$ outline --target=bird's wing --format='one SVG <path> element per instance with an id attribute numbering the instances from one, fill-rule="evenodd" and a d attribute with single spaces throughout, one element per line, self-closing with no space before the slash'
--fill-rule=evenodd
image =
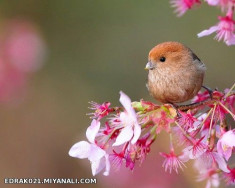
<path id="1" fill-rule="evenodd" d="M 198 57 L 198 56 L 191 51 L 192 53 L 193 61 L 197 66 L 200 70 L 205 71 L 206 70 L 206 66 L 205 65 Z"/>

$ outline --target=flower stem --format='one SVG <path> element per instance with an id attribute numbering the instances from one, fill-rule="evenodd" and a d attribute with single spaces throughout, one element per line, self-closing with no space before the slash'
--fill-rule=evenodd
<path id="1" fill-rule="evenodd" d="M 174 151 L 173 143 L 173 139 L 171 131 L 169 134 L 170 138 L 170 150 L 173 151 Z"/>
<path id="2" fill-rule="evenodd" d="M 213 108 L 212 117 L 211 118 L 209 130 L 209 135 L 208 133 L 209 136 L 207 142 L 208 140 L 208 144 L 210 142 L 211 134 L 212 126 L 214 117 L 215 111 L 217 104 L 215 104 Z"/>
<path id="3" fill-rule="evenodd" d="M 193 144 L 193 142 L 190 137 L 191 136 L 186 133 L 188 132 L 184 132 L 186 131 L 176 122 L 175 121 L 176 124 L 180 129 L 186 138 Z"/>
<path id="4" fill-rule="evenodd" d="M 192 109 L 198 108 L 198 107 L 207 105 L 214 102 L 214 99 L 206 99 L 206 100 L 199 102 L 186 105 L 181 105 L 177 107 L 178 110 L 185 111 Z"/>
<path id="5" fill-rule="evenodd" d="M 210 115 L 213 109 L 210 109 L 208 113 L 207 114 L 207 115 L 203 121 L 202 122 L 200 126 L 201 126 L 201 128 L 200 130 L 201 132 L 204 126 L 203 125 L 207 119 Z"/>
<path id="6" fill-rule="evenodd" d="M 235 119 L 235 115 L 223 104 L 220 102 L 218 103 L 233 117 L 233 119 Z"/>
<path id="7" fill-rule="evenodd" d="M 233 85 L 227 93 L 224 98 L 226 99 L 235 87 L 235 82 Z"/>

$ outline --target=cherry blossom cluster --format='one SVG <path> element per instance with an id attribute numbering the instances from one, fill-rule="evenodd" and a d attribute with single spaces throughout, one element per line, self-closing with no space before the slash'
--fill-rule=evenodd
<path id="1" fill-rule="evenodd" d="M 44 59 L 45 53 L 45 44 L 36 27 L 30 22 L 23 20 L 7 20 L 2 24 L 3 26 L 0 32 L 0 73 L 0 102 L 7 102 L 13 99 L 21 93 L 23 92 L 31 74 L 39 69 L 42 65 Z"/>
<path id="2" fill-rule="evenodd" d="M 92 174 L 95 175 L 102 171 L 105 176 L 109 175 L 111 166 L 118 170 L 123 164 L 132 171 L 135 168 L 136 164 L 144 162 L 148 153 L 150 153 L 152 144 L 156 141 L 159 134 L 164 131 L 168 133 L 170 142 L 169 153 L 160 152 L 160 154 L 163 158 L 163 166 L 166 171 L 179 173 L 179 169 L 183 169 L 189 160 L 195 161 L 195 168 L 199 172 L 198 181 L 207 180 L 207 188 L 212 186 L 216 187 L 219 185 L 221 177 L 229 184 L 235 183 L 235 166 L 227 164 L 232 155 L 235 144 L 235 131 L 229 122 L 234 123 L 235 117 L 235 95 L 233 90 L 234 85 L 231 89 L 220 92 L 216 90 L 209 94 L 208 91 L 199 93 L 193 100 L 194 104 L 183 106 L 179 106 L 168 104 L 159 105 L 143 100 L 132 102 L 128 96 L 124 93 L 120 91 L 120 102 L 123 107 L 111 107 L 111 102 L 106 102 L 102 104 L 91 102 L 91 109 L 95 111 L 90 114 L 92 119 L 91 125 L 87 128 L 86 133 L 87 141 L 81 141 L 73 145 L 69 152 L 70 156 L 82 159 L 87 158 L 91 163 Z"/>
<path id="3" fill-rule="evenodd" d="M 220 7 L 221 11 L 226 15 L 222 16 L 218 17 L 219 22 L 215 25 L 206 30 L 202 31 L 203 32 L 198 33 L 198 37 L 201 37 L 209 35 L 215 32 L 216 34 L 215 39 L 219 40 L 217 41 L 223 40 L 228 46 L 231 45 L 235 45 L 235 27 L 234 29 L 235 19 L 233 18 L 235 6 L 235 1 L 233 0 L 205 0 L 208 4 L 210 6 L 215 6 Z M 178 16 L 182 16 L 188 10 L 192 8 L 201 4 L 201 0 L 171 0 L 171 5 L 175 8 L 175 12 L 176 12 Z"/>

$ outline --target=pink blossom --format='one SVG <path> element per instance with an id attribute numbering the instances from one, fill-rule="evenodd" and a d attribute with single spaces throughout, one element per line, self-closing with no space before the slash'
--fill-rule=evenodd
<path id="1" fill-rule="evenodd" d="M 164 129 L 170 136 L 170 145 L 171 149 L 170 153 L 159 153 L 165 158 L 163 165 L 166 171 L 176 171 L 176 173 L 185 166 L 184 163 L 191 159 L 195 161 L 195 165 L 200 175 L 199 180 L 207 180 L 206 188 L 214 187 L 218 187 L 220 182 L 218 178 L 219 173 L 224 175 L 229 183 L 234 182 L 234 170 L 230 169 L 225 159 L 230 159 L 234 145 L 235 130 L 227 131 L 228 126 L 226 121 L 227 115 L 234 117 L 232 110 L 234 103 L 234 97 L 233 86 L 229 91 L 225 92 L 213 91 L 213 99 L 204 105 L 193 107 L 192 111 L 182 112 L 176 113 L 174 109 L 165 104 L 159 105 L 142 100 L 139 102 L 131 102 L 130 98 L 122 92 L 120 92 L 120 101 L 123 107 L 110 108 L 109 103 L 95 104 L 95 110 L 99 110 L 96 117 L 92 122 L 91 126 L 87 130 L 86 135 L 89 142 L 83 141 L 77 143 L 71 148 L 70 155 L 79 158 L 87 158 L 91 162 L 93 176 L 105 168 L 105 175 L 108 175 L 110 166 L 109 160 L 112 164 L 118 170 L 124 162 L 126 167 L 133 170 L 137 162 L 142 164 L 150 150 L 152 144 L 157 138 L 158 134 Z M 173 143 L 176 145 L 185 144 L 182 154 L 176 155 L 173 148 Z M 104 126 L 100 129 L 99 119 L 103 116 L 105 117 Z M 204 97 L 209 98 L 208 93 L 205 92 L 199 100 Z M 174 137 L 180 138 L 180 143 L 175 142 Z M 118 146 L 114 150 L 113 146 Z M 110 154 L 105 152 L 110 150 Z"/>
<path id="2" fill-rule="evenodd" d="M 209 98 L 210 96 L 207 90 L 203 92 L 200 91 L 192 100 L 192 102 L 196 103 L 199 102 L 203 101 Z"/>
<path id="3" fill-rule="evenodd" d="M 115 168 L 117 170 L 119 170 L 124 160 L 125 160 L 124 153 L 123 151 L 119 153 L 118 153 L 113 150 L 113 154 L 110 154 L 110 160 L 112 164 Z"/>
<path id="4" fill-rule="evenodd" d="M 226 98 L 226 102 L 228 105 L 229 109 L 231 109 L 231 111 L 234 115 L 235 113 L 235 95 L 232 95 Z"/>
<path id="5" fill-rule="evenodd" d="M 217 168 L 216 164 L 217 166 L 218 164 L 218 168 L 225 172 L 229 172 L 229 170 L 227 166 L 227 164 L 223 157 L 219 153 L 209 150 L 208 150 L 202 154 L 198 159 L 197 157 L 197 160 L 201 166 L 198 170 L 200 171 L 202 168 L 207 169 L 211 168 L 212 166 L 216 166 Z"/>
<path id="6" fill-rule="evenodd" d="M 201 157 L 195 160 L 194 166 L 199 173 L 199 175 L 197 181 L 200 181 L 207 180 L 206 188 L 210 188 L 211 186 L 216 187 L 218 187 L 220 183 L 218 173 L 217 175 L 218 170 L 213 160 L 211 162 L 211 157 L 206 156 L 208 155 L 204 155 L 204 157 Z M 209 158 L 209 164 L 207 163 L 208 161 Z M 208 159 L 206 158 L 208 157 Z M 214 163 L 211 163 L 212 162 Z"/>
<path id="7" fill-rule="evenodd" d="M 173 8 L 175 8 L 175 12 L 176 12 L 178 16 L 183 16 L 181 15 L 185 14 L 186 11 L 192 8 L 195 4 L 199 4 L 201 3 L 200 0 L 171 0 L 170 2 Z"/>
<path id="8" fill-rule="evenodd" d="M 105 176 L 109 175 L 110 167 L 109 156 L 106 152 L 106 151 L 99 147 L 95 142 L 95 138 L 100 128 L 100 122 L 96 120 L 93 120 L 91 124 L 87 129 L 86 134 L 86 136 L 89 142 L 85 141 L 81 141 L 73 145 L 70 150 L 69 153 L 70 156 L 82 159 L 87 158 L 91 163 L 91 167 L 93 176 L 94 176 L 99 173 L 99 172 L 105 168 L 105 172 L 103 173 Z"/>
<path id="9" fill-rule="evenodd" d="M 203 136 L 201 139 L 197 139 L 192 141 L 193 143 L 193 145 L 187 147 L 183 150 L 184 154 L 184 155 L 187 159 L 188 156 L 188 159 L 195 159 L 199 157 L 206 151 L 206 147 L 208 147 L 201 141 L 205 138 Z"/>
<path id="10" fill-rule="evenodd" d="M 229 94 L 228 95 L 224 100 L 226 101 L 221 101 L 222 103 L 230 109 L 233 114 L 235 114 L 235 95 L 231 95 L 228 93 L 230 89 L 225 89 L 224 94 L 225 92 L 225 95 Z"/>
<path id="11" fill-rule="evenodd" d="M 161 112 L 161 116 L 159 117 L 152 117 L 152 121 L 157 125 L 156 133 L 158 134 L 163 130 L 164 130 L 169 133 L 170 129 L 170 124 L 174 122 L 174 119 L 168 116 L 166 112 L 162 110 Z"/>
<path id="12" fill-rule="evenodd" d="M 137 145 L 129 145 L 127 142 L 122 149 L 122 151 L 118 153 L 117 152 L 113 150 L 113 154 L 110 155 L 110 160 L 111 158 L 112 163 L 117 170 L 119 170 L 123 162 L 125 161 L 126 165 L 125 166 L 130 168 L 130 170 L 132 170 L 134 169 L 136 158 L 137 160 L 139 159 L 138 150 L 136 146 Z"/>
<path id="13" fill-rule="evenodd" d="M 103 104 L 99 104 L 95 102 L 91 101 L 93 102 L 90 102 L 91 106 L 90 110 L 91 109 L 96 111 L 94 113 L 90 113 L 87 115 L 94 115 L 90 118 L 96 119 L 95 118 L 99 120 L 108 115 L 110 111 L 110 108 L 109 107 L 111 103 L 109 102 L 104 102 Z"/>
<path id="14" fill-rule="evenodd" d="M 228 113 L 226 109 L 223 109 L 225 108 L 221 105 L 217 105 L 215 111 L 215 116 L 218 117 L 221 122 L 225 119 L 225 115 Z M 222 99 L 221 103 L 224 104 L 225 107 L 224 101 Z"/>
<path id="15" fill-rule="evenodd" d="M 207 181 L 206 188 L 214 187 L 218 187 L 220 183 L 218 173 L 218 171 L 217 164 L 219 168 L 225 172 L 229 172 L 229 170 L 227 167 L 226 163 L 222 157 L 216 152 L 208 151 L 205 152 L 205 153 L 195 160 L 195 164 L 194 165 L 197 170 L 198 170 L 199 174 L 198 181 L 208 180 Z"/>
<path id="16" fill-rule="evenodd" d="M 219 17 L 220 22 L 217 25 L 213 26 L 207 30 L 201 31 L 203 32 L 198 33 L 198 37 L 201 37 L 209 35 L 215 32 L 217 33 L 215 37 L 215 39 L 217 39 L 219 41 L 223 39 L 226 44 L 229 45 L 235 45 L 235 41 L 234 26 L 235 22 L 233 19 L 231 14 L 234 14 L 232 13 L 228 13 L 227 16 L 223 17 Z"/>
<path id="17" fill-rule="evenodd" d="M 115 127 L 110 127 L 109 123 L 107 122 L 105 122 L 105 127 L 100 129 L 100 135 L 103 135 L 110 136 L 110 139 L 112 139 L 116 138 L 119 133 L 119 130 L 115 130 Z"/>
<path id="18" fill-rule="evenodd" d="M 157 105 L 151 102 L 147 101 L 145 101 L 141 99 L 140 103 L 142 104 L 140 105 L 144 107 L 142 108 L 146 111 L 151 111 L 157 108 L 159 108 Z"/>
<path id="19" fill-rule="evenodd" d="M 198 181 L 208 180 L 207 181 L 207 183 L 205 188 L 218 187 L 219 187 L 220 183 L 219 177 L 215 169 L 211 168 L 212 169 L 209 169 L 205 171 L 200 171 L 200 176 L 199 174 Z"/>
<path id="20" fill-rule="evenodd" d="M 148 137 L 152 136 L 151 135 L 150 133 L 146 133 L 144 136 L 137 141 L 136 145 L 138 153 L 138 157 L 139 159 L 140 157 L 141 163 L 145 160 L 146 156 L 150 151 L 150 147 L 154 140 Z"/>
<path id="21" fill-rule="evenodd" d="M 230 185 L 228 184 L 233 184 L 234 186 L 235 182 L 235 168 L 231 169 L 229 169 L 229 173 L 224 173 L 224 177 L 227 184 Z"/>
<path id="22" fill-rule="evenodd" d="M 172 127 L 172 129 L 171 129 L 174 136 L 178 145 L 190 146 L 192 145 L 192 141 L 190 133 L 187 135 L 182 132 L 182 131 L 183 130 L 178 127 Z M 192 137 L 193 139 L 193 136 Z"/>
<path id="23" fill-rule="evenodd" d="M 137 116 L 134 110 L 131 105 L 131 101 L 129 97 L 124 93 L 122 92 L 120 92 L 120 101 L 123 106 L 124 106 L 125 110 L 125 111 L 120 113 L 120 124 L 122 128 L 119 134 L 116 139 L 115 144 L 114 142 L 113 146 L 118 146 L 123 144 L 131 140 L 131 144 L 135 144 L 139 137 L 141 133 L 141 128 L 139 124 L 138 123 Z"/>
<path id="24" fill-rule="evenodd" d="M 126 157 L 126 167 L 129 167 L 131 171 L 132 170 L 133 170 L 135 166 L 135 162 L 131 157 L 131 153 L 128 153 Z"/>
<path id="25" fill-rule="evenodd" d="M 191 112 L 192 111 L 187 111 L 187 113 L 181 112 L 181 111 L 179 112 L 181 116 L 178 120 L 180 125 L 187 131 L 189 130 L 193 130 L 196 126 L 197 127 L 198 124 L 200 124 L 200 121 L 197 120 L 197 118 L 195 118 Z"/>
<path id="26" fill-rule="evenodd" d="M 169 168 L 170 174 L 172 171 L 172 169 L 176 171 L 177 174 L 178 172 L 178 168 L 181 168 L 183 171 L 183 165 L 185 168 L 185 166 L 181 159 L 180 160 L 180 156 L 176 155 L 173 150 L 168 154 L 164 153 L 160 153 L 164 158 L 165 156 L 165 159 L 163 163 L 163 166 L 165 169 L 166 172 Z"/>
<path id="27" fill-rule="evenodd" d="M 219 153 L 224 156 L 227 161 L 230 157 L 231 157 L 233 148 L 235 145 L 235 129 L 228 131 L 222 135 L 217 144 L 217 149 L 218 153 Z"/>
<path id="28" fill-rule="evenodd" d="M 193 159 L 196 159 L 196 166 L 199 172 L 203 171 L 207 171 L 209 169 L 213 167 L 216 168 L 218 168 L 225 172 L 229 172 L 229 170 L 227 164 L 222 155 L 221 155 L 217 152 L 213 151 L 213 149 L 206 148 L 208 149 L 199 156 L 199 157 Z"/>

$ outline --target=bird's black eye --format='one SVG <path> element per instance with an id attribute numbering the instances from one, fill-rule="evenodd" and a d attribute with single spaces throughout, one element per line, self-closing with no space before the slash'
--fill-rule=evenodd
<path id="1" fill-rule="evenodd" d="M 165 57 L 161 57 L 160 60 L 161 62 L 165 62 L 166 58 Z"/>

